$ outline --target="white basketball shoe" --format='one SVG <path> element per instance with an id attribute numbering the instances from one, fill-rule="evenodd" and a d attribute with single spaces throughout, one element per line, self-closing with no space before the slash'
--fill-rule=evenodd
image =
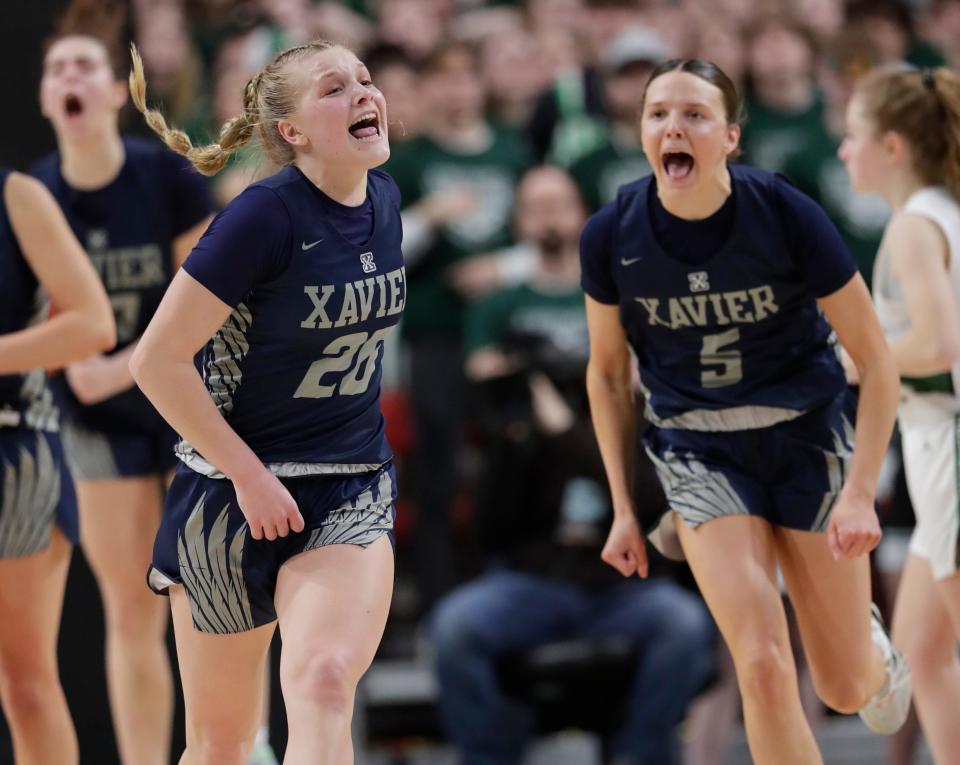
<path id="1" fill-rule="evenodd" d="M 269 743 L 264 740 L 258 740 L 255 744 L 246 765 L 278 765 L 278 761 Z"/>
<path id="2" fill-rule="evenodd" d="M 911 671 L 903 655 L 892 643 L 882 620 L 876 604 L 872 604 L 871 634 L 873 643 L 879 648 L 885 658 L 886 670 L 886 680 L 882 686 L 858 713 L 869 729 L 879 734 L 888 735 L 895 733 L 902 726 L 908 715 L 911 701 L 912 687 Z"/>

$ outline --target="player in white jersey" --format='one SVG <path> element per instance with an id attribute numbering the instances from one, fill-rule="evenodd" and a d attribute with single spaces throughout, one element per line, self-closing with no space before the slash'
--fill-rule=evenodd
<path id="1" fill-rule="evenodd" d="M 847 112 L 847 136 L 840 150 L 856 190 L 882 194 L 893 210 L 875 263 L 873 291 L 877 311 L 903 381 L 899 415 L 907 482 L 917 521 L 897 598 L 893 627 L 894 642 L 904 651 L 913 670 L 914 697 L 920 720 L 937 763 L 960 763 L 960 728 L 955 723 L 955 711 L 960 705 L 960 668 L 955 645 L 960 636 L 960 577 L 958 573 L 958 534 L 960 523 L 960 235 L 960 74 L 944 68 L 918 70 L 901 68 L 877 70 L 859 83 Z"/>

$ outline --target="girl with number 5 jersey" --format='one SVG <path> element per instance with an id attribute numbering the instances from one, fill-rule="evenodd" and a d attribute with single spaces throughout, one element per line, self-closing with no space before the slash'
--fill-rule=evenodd
<path id="1" fill-rule="evenodd" d="M 670 537 L 678 541 L 732 654 L 743 699 L 744 716 L 751 753 L 757 765 L 815 765 L 823 762 L 802 710 L 776 568 L 783 572 L 817 691 L 826 704 L 847 714 L 857 711 L 873 730 L 890 734 L 902 724 L 910 705 L 910 673 L 872 609 L 867 554 L 881 538 L 874 502 L 878 472 L 892 429 L 897 397 L 896 372 L 864 284 L 837 233 L 821 210 L 779 176 L 727 162 L 738 146 L 740 107 L 734 84 L 714 64 L 699 60 L 672 60 L 655 69 L 647 83 L 641 114 L 642 144 L 654 174 L 620 188 L 617 199 L 589 220 L 582 235 L 582 273 L 591 345 L 587 382 L 593 419 L 612 492 L 615 516 L 602 557 L 625 575 L 647 573 L 644 537 L 634 513 L 629 468 L 635 438 L 630 347 L 636 353 L 651 428 L 644 438 L 671 507 L 650 536 L 663 547 Z M 854 430 L 852 406 L 833 331 L 861 369 L 861 396 Z"/>

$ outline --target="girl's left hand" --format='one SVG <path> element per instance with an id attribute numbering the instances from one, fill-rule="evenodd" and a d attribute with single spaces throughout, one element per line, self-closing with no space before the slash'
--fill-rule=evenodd
<path id="1" fill-rule="evenodd" d="M 116 357 L 97 354 L 81 361 L 70 364 L 64 370 L 70 388 L 81 403 L 88 405 L 96 404 L 134 386 L 134 381 L 125 360 Z"/>
<path id="2" fill-rule="evenodd" d="M 829 549 L 836 560 L 842 557 L 853 558 L 868 553 L 876 547 L 882 536 L 878 518 L 874 506 L 874 498 L 863 495 L 855 495 L 844 488 L 832 512 L 827 532 Z"/>

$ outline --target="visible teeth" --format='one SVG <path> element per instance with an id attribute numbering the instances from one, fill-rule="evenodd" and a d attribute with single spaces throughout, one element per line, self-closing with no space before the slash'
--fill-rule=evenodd
<path id="1" fill-rule="evenodd" d="M 366 121 L 372 121 L 376 119 L 376 112 L 371 112 L 360 116 L 353 121 L 350 126 L 351 128 L 359 123 Z"/>

